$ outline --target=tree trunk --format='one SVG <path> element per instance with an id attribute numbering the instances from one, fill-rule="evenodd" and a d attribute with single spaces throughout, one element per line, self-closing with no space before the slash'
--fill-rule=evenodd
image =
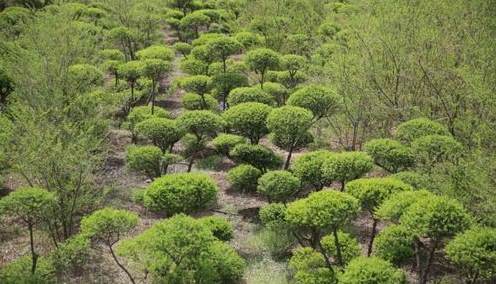
<path id="1" fill-rule="evenodd" d="M 338 237 L 337 229 L 335 229 L 334 228 L 333 233 L 335 240 L 334 239 L 335 243 L 337 258 L 337 263 L 340 267 L 341 266 L 343 265 L 343 261 L 342 257 L 341 248 Z"/>
<path id="2" fill-rule="evenodd" d="M 190 159 L 188 166 L 187 172 L 191 172 L 194 161 L 194 157 L 193 155 Z"/>
<path id="3" fill-rule="evenodd" d="M 368 246 L 367 256 L 370 256 L 372 252 L 373 244 L 376 235 L 376 231 L 378 220 L 374 218 L 373 217 L 372 229 L 370 238 Z"/>
<path id="4" fill-rule="evenodd" d="M 289 168 L 291 161 L 293 151 L 293 147 L 292 146 L 289 150 L 288 154 L 284 167 L 285 170 L 289 169 Z"/>
<path id="5" fill-rule="evenodd" d="M 109 245 L 109 248 L 112 256 L 117 265 L 126 273 L 129 278 L 131 282 L 131 283 L 135 284 L 136 283 L 134 279 L 127 269 L 119 262 L 113 250 L 112 245 Z"/>
<path id="6" fill-rule="evenodd" d="M 432 264 L 433 259 L 434 257 L 435 251 L 437 247 L 437 243 L 436 239 L 433 243 L 431 250 L 430 250 L 427 262 L 426 267 L 422 274 L 421 280 L 421 284 L 426 284 L 428 280 L 428 278 Z"/>
<path id="7" fill-rule="evenodd" d="M 341 181 L 341 186 L 340 191 L 343 192 L 345 188 L 345 181 Z"/>
<path id="8" fill-rule="evenodd" d="M 38 256 L 35 251 L 34 243 L 33 230 L 33 225 L 29 223 L 28 227 L 30 239 L 30 246 L 32 257 L 32 261 L 31 274 L 33 274 L 35 273 L 37 264 Z"/>

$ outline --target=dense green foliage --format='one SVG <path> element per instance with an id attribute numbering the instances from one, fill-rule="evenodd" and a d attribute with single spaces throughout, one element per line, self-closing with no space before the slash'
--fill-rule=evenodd
<path id="1" fill-rule="evenodd" d="M 105 283 L 109 282 L 192 283 L 406 283 L 405 273 L 411 283 L 492 283 L 496 281 L 494 243 L 496 220 L 496 96 L 496 11 L 493 1 L 473 0 L 385 0 L 377 1 L 355 0 L 8 0 L 0 1 L 0 221 L 0 283 Z M 110 267 L 109 255 L 121 270 Z"/>

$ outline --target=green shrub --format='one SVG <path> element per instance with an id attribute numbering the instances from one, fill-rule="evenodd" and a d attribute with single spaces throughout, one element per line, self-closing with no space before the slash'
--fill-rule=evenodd
<path id="1" fill-rule="evenodd" d="M 119 246 L 119 254 L 139 265 L 148 272 L 152 282 L 165 283 L 235 283 L 242 277 L 245 264 L 242 258 L 226 243 L 215 238 L 212 233 L 201 221 L 182 214 L 178 214 L 155 224 L 149 229 L 132 239 L 123 241 Z"/>
<path id="2" fill-rule="evenodd" d="M 378 283 L 385 284 L 407 284 L 406 277 L 403 271 L 394 267 L 388 262 L 376 257 L 358 257 L 351 261 L 346 268 L 343 274 L 339 275 L 339 283 L 348 284 L 374 284 Z"/>
<path id="3" fill-rule="evenodd" d="M 336 284 L 336 276 L 332 270 L 327 267 L 324 257 L 319 253 L 311 248 L 303 247 L 295 250 L 289 262 L 289 266 L 293 273 L 295 282 L 299 284 Z"/>
<path id="4" fill-rule="evenodd" d="M 442 124 L 438 123 L 426 118 L 419 118 L 417 119 L 413 119 L 398 125 L 395 137 L 402 142 L 408 144 L 421 137 L 431 135 L 449 135 L 448 131 Z"/>
<path id="5" fill-rule="evenodd" d="M 411 258 L 414 254 L 414 250 L 413 246 L 414 240 L 412 232 L 408 230 L 408 229 L 401 225 L 390 225 L 382 230 L 377 236 L 374 243 L 374 254 L 381 258 L 391 262 L 395 264 L 400 264 L 405 261 Z"/>
<path id="6" fill-rule="evenodd" d="M 429 183 L 426 176 L 423 175 L 419 173 L 411 171 L 402 171 L 392 175 L 392 177 L 400 180 L 410 185 L 415 189 L 420 189 L 427 188 L 429 187 Z"/>
<path id="7" fill-rule="evenodd" d="M 432 193 L 426 190 L 419 190 L 417 191 L 409 191 L 399 192 L 394 194 L 382 203 L 380 207 L 376 211 L 376 216 L 384 220 L 390 220 L 388 221 L 398 222 L 402 215 L 407 211 L 410 206 L 420 200 L 429 200 L 434 198 L 437 196 Z"/>
<path id="8" fill-rule="evenodd" d="M 236 135 L 230 134 L 221 134 L 212 140 L 212 144 L 218 153 L 229 157 L 229 153 L 236 145 L 241 144 L 245 144 L 247 141 L 244 137 Z"/>
<path id="9" fill-rule="evenodd" d="M 324 174 L 322 170 L 324 162 L 334 154 L 332 152 L 324 150 L 320 150 L 312 152 L 305 153 L 300 156 L 296 158 L 291 167 L 291 169 L 294 175 L 299 178 L 304 185 L 311 185 L 315 189 L 319 190 L 330 184 L 330 182 Z"/>
<path id="10" fill-rule="evenodd" d="M 126 163 L 128 168 L 134 171 L 139 172 L 145 174 L 148 178 L 153 179 L 161 176 L 161 169 L 162 153 L 161 149 L 155 146 L 133 146 L 128 147 L 126 151 Z"/>
<path id="11" fill-rule="evenodd" d="M 207 216 L 209 217 L 204 217 L 200 219 L 199 218 L 200 223 L 204 224 L 212 233 L 216 238 L 222 241 L 227 241 L 231 240 L 234 236 L 234 231 L 232 226 L 230 222 L 224 218 L 223 217 L 215 216 Z"/>
<path id="12" fill-rule="evenodd" d="M 151 107 L 149 106 L 137 106 L 139 107 L 134 107 L 130 112 L 127 118 L 131 132 L 135 133 L 135 128 L 137 124 L 145 120 L 156 117 L 165 118 L 170 118 L 169 113 L 165 110 L 161 108 L 155 107 L 153 116 L 152 114 Z"/>
<path id="13" fill-rule="evenodd" d="M 162 177 L 156 180 L 147 187 L 144 198 L 145 207 L 154 211 L 162 211 L 169 215 L 180 213 L 189 213 L 206 207 L 207 205 L 215 200 L 218 189 L 214 181 L 207 174 L 193 173 L 181 173 L 179 174 L 173 174 Z"/>
<path id="14" fill-rule="evenodd" d="M 287 102 L 288 105 L 300 107 L 310 110 L 313 114 L 315 120 L 334 115 L 340 107 L 342 99 L 335 91 L 329 88 L 324 87 L 320 86 L 310 85 L 302 88 L 291 94 Z"/>
<path id="15" fill-rule="evenodd" d="M 275 105 L 275 102 L 272 96 L 263 90 L 258 87 L 240 87 L 234 89 L 230 92 L 228 97 L 227 102 L 231 107 L 238 105 L 242 103 L 255 102 L 265 104 L 271 106 Z"/>
<path id="16" fill-rule="evenodd" d="M 448 259 L 455 264 L 463 276 L 467 279 L 467 283 L 476 283 L 477 280 L 485 280 L 489 281 L 495 277 L 496 273 L 496 229 L 492 228 L 476 227 L 458 235 L 452 240 L 448 244 L 445 249 L 446 254 Z"/>
<path id="17" fill-rule="evenodd" d="M 244 31 L 235 34 L 234 37 L 245 49 L 249 49 L 253 47 L 259 46 L 262 42 L 263 40 L 260 35 L 256 33 Z"/>
<path id="18" fill-rule="evenodd" d="M 262 88 L 265 81 L 265 76 L 268 70 L 275 69 L 279 67 L 280 63 L 280 54 L 279 54 L 273 50 L 266 48 L 260 48 L 249 51 L 246 55 L 245 60 L 250 69 L 260 76 L 259 82 L 260 81 Z"/>
<path id="19" fill-rule="evenodd" d="M 268 227 L 275 225 L 285 224 L 286 212 L 286 207 L 284 204 L 280 203 L 271 203 L 266 205 L 265 205 L 260 209 L 259 213 L 259 217 L 261 221 L 261 223 Z"/>
<path id="20" fill-rule="evenodd" d="M 433 135 L 428 135 L 415 139 L 412 143 L 412 150 L 418 165 L 430 168 L 431 167 L 438 163 L 449 162 L 455 162 L 461 155 L 463 151 L 463 146 L 451 136 Z"/>
<path id="21" fill-rule="evenodd" d="M 253 166 L 245 164 L 242 164 L 228 171 L 228 179 L 231 184 L 232 188 L 238 191 L 245 192 L 252 192 L 256 191 L 257 185 L 257 181 L 262 174 L 262 172 L 258 169 Z"/>
<path id="22" fill-rule="evenodd" d="M 188 92 L 190 92 L 195 93 L 199 95 L 203 95 L 209 92 L 212 88 L 212 80 L 209 76 L 201 75 L 193 75 L 195 76 L 190 76 L 180 79 L 179 85 Z"/>
<path id="23" fill-rule="evenodd" d="M 223 115 L 224 118 L 229 128 L 233 130 L 235 133 L 249 138 L 252 144 L 257 144 L 260 139 L 268 133 L 266 122 L 267 117 L 272 109 L 270 106 L 260 103 L 253 102 L 249 103 L 243 103 L 230 108 Z"/>
<path id="24" fill-rule="evenodd" d="M 183 42 L 176 42 L 173 46 L 173 47 L 175 51 L 180 53 L 185 57 L 187 57 L 190 53 L 192 49 L 192 47 L 190 44 Z"/>
<path id="25" fill-rule="evenodd" d="M 0 269 L 0 283 L 11 284 L 25 283 L 26 284 L 51 283 L 56 283 L 55 271 L 50 259 L 46 257 L 41 256 L 38 260 L 37 270 L 34 274 L 30 273 L 31 269 L 31 258 L 28 256 L 23 256 L 6 265 Z"/>
<path id="26" fill-rule="evenodd" d="M 238 144 L 230 151 L 230 155 L 232 159 L 238 163 L 246 163 L 251 165 L 257 168 L 263 172 L 265 172 L 269 169 L 274 169 L 280 167 L 282 161 L 280 157 L 276 155 L 273 151 L 268 148 L 261 145 L 242 144 Z"/>
<path id="27" fill-rule="evenodd" d="M 90 239 L 85 234 L 79 234 L 74 236 L 67 240 L 63 243 L 52 253 L 51 258 L 53 262 L 54 267 L 58 274 L 64 274 L 75 273 L 81 270 L 86 265 L 87 265 L 90 259 Z"/>
<path id="28" fill-rule="evenodd" d="M 158 59 L 166 61 L 171 61 L 174 57 L 175 55 L 173 51 L 169 48 L 163 45 L 153 45 L 139 51 L 136 53 L 137 57 L 141 60 L 152 59 Z"/>
<path id="29" fill-rule="evenodd" d="M 212 137 L 216 135 L 218 131 L 220 131 L 224 125 L 224 123 L 221 117 L 210 111 L 206 110 L 197 110 L 193 111 L 189 111 L 184 113 L 176 120 L 178 125 L 181 129 L 198 137 L 202 139 L 206 137 Z"/>
<path id="30" fill-rule="evenodd" d="M 363 152 L 344 152 L 340 153 L 337 153 L 330 156 L 325 160 L 322 166 L 322 171 L 327 181 L 337 181 L 341 182 L 342 188 L 344 190 L 345 183 L 352 180 L 359 178 L 364 175 L 368 172 L 373 168 L 373 161 L 371 157 L 367 154 Z"/>
<path id="31" fill-rule="evenodd" d="M 412 152 L 410 148 L 404 145 L 397 141 L 389 139 L 374 139 L 366 143 L 364 147 L 366 152 L 373 158 L 375 163 L 379 166 L 392 173 L 395 173 L 404 170 L 413 166 L 414 164 L 414 157 Z"/>
<path id="32" fill-rule="evenodd" d="M 182 98 L 182 103 L 184 108 L 188 110 L 210 110 L 214 111 L 218 110 L 218 105 L 217 100 L 210 95 L 204 94 L 206 95 L 201 96 L 197 94 L 193 93 L 186 93 Z"/>
<path id="33" fill-rule="evenodd" d="M 340 245 L 340 252 L 342 256 L 343 264 L 344 265 L 348 264 L 351 260 L 361 255 L 361 249 L 359 244 L 356 238 L 349 234 L 341 231 L 337 232 L 339 247 Z M 333 234 L 322 237 L 321 242 L 322 247 L 327 257 L 331 257 L 337 259 L 337 255 L 336 240 Z"/>
<path id="34" fill-rule="evenodd" d="M 268 198 L 269 202 L 285 202 L 293 198 L 295 194 L 299 191 L 301 182 L 297 177 L 293 176 L 290 172 L 286 171 L 271 171 L 266 173 L 258 179 L 258 184 L 257 191 Z"/>
<path id="35" fill-rule="evenodd" d="M 136 132 L 150 140 L 154 145 L 158 147 L 164 152 L 171 150 L 175 143 L 180 140 L 183 134 L 181 130 L 177 126 L 174 120 L 163 118 L 156 117 L 145 120 L 141 122 L 136 125 Z"/>

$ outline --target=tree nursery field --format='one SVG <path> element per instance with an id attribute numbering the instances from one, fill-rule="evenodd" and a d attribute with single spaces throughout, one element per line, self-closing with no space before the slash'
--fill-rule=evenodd
<path id="1" fill-rule="evenodd" d="M 0 284 L 34 283 L 297 284 L 488 284 L 496 282 L 496 0 L 0 0 Z"/>

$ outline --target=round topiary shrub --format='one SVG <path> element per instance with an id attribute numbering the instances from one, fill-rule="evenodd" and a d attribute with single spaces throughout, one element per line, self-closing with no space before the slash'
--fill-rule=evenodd
<path id="1" fill-rule="evenodd" d="M 405 275 L 403 271 L 394 267 L 391 263 L 376 257 L 359 257 L 354 259 L 349 263 L 344 272 L 339 277 L 339 283 L 348 284 L 374 284 L 378 283 L 385 284 L 405 284 L 407 283 Z"/>
<path id="2" fill-rule="evenodd" d="M 161 149 L 155 146 L 134 146 L 134 145 L 127 148 L 126 155 L 126 164 L 128 168 L 134 171 L 139 172 L 145 174 L 148 178 L 153 179 L 159 177 L 161 174 L 161 167 L 162 153 Z"/>
<path id="3" fill-rule="evenodd" d="M 413 166 L 414 164 L 414 157 L 412 152 L 410 148 L 406 146 L 395 140 L 389 139 L 374 139 L 367 142 L 364 147 L 366 152 L 374 159 L 375 164 L 383 168 L 389 172 L 395 173 Z"/>
<path id="4" fill-rule="evenodd" d="M 292 172 L 296 176 L 301 180 L 304 185 L 311 185 L 315 189 L 319 190 L 329 185 L 330 182 L 323 173 L 322 168 L 323 163 L 334 154 L 330 151 L 324 150 L 320 150 L 312 152 L 305 153 L 300 156 L 296 158 L 291 167 Z"/>
<path id="5" fill-rule="evenodd" d="M 291 94 L 287 102 L 288 105 L 296 106 L 304 108 L 310 110 L 313 114 L 315 119 L 319 119 L 324 117 L 328 117 L 336 113 L 339 108 L 341 104 L 342 98 L 332 89 L 321 86 L 311 85 L 302 88 Z"/>
<path id="6" fill-rule="evenodd" d="M 260 139 L 268 133 L 266 122 L 267 117 L 273 108 L 265 104 L 253 102 L 239 104 L 233 107 L 224 112 L 223 116 L 229 128 L 233 130 L 235 133 L 249 138 L 252 144 L 257 144 Z"/>
<path id="7" fill-rule="evenodd" d="M 214 111 L 218 110 L 218 105 L 217 100 L 210 95 L 204 94 L 206 95 L 201 96 L 197 94 L 193 93 L 186 93 L 182 98 L 182 103 L 184 108 L 188 110 L 210 110 Z"/>
<path id="8" fill-rule="evenodd" d="M 325 177 L 327 181 L 337 181 L 341 182 L 341 189 L 344 190 L 345 183 L 352 180 L 359 178 L 364 175 L 368 172 L 373 168 L 373 160 L 367 153 L 361 152 L 343 152 L 341 153 L 337 153 L 330 156 L 323 162 L 322 167 L 322 172 Z"/>
<path id="9" fill-rule="evenodd" d="M 136 132 L 141 135 L 150 140 L 154 145 L 158 147 L 164 152 L 171 149 L 176 142 L 180 140 L 183 135 L 182 131 L 178 128 L 174 120 L 164 118 L 156 117 L 145 120 L 141 122 L 136 125 Z"/>
<path id="10" fill-rule="evenodd" d="M 256 102 L 261 103 L 272 106 L 276 103 L 272 96 L 263 90 L 258 87 L 240 87 L 232 90 L 229 95 L 227 101 L 230 106 L 234 106 L 243 103 L 252 102 Z"/>
<path id="11" fill-rule="evenodd" d="M 219 216 L 207 216 L 209 217 L 204 217 L 198 220 L 208 228 L 216 238 L 222 241 L 228 241 L 232 239 L 234 233 L 233 228 L 230 222 L 224 218 Z"/>
<path id="12" fill-rule="evenodd" d="M 400 225 L 390 225 L 381 231 L 377 236 L 374 243 L 374 254 L 379 257 L 395 264 L 400 264 L 405 261 L 411 258 L 414 254 L 414 236 L 412 232 L 405 227 Z"/>
<path id="13" fill-rule="evenodd" d="M 449 135 L 449 133 L 443 125 L 439 123 L 426 118 L 419 118 L 417 119 L 413 119 L 398 125 L 397 130 L 395 134 L 396 138 L 402 142 L 408 144 L 412 142 L 416 139 L 424 136 L 431 135 Z"/>
<path id="14" fill-rule="evenodd" d="M 232 188 L 238 191 L 245 192 L 252 192 L 256 190 L 257 186 L 257 182 L 258 178 L 262 175 L 261 171 L 253 166 L 245 164 L 236 167 L 232 169 L 228 172 L 228 179 L 231 184 Z"/>
<path id="15" fill-rule="evenodd" d="M 282 163 L 282 159 L 278 156 L 270 149 L 261 145 L 243 144 L 238 144 L 230 151 L 230 155 L 233 160 L 239 163 L 246 163 L 251 165 L 257 168 L 263 172 L 265 172 L 269 169 L 274 169 L 279 167 Z"/>
<path id="16" fill-rule="evenodd" d="M 340 245 L 340 251 L 344 265 L 348 264 L 351 260 L 361 255 L 361 249 L 359 244 L 356 238 L 349 234 L 341 231 L 337 232 L 339 247 Z M 336 239 L 332 233 L 323 237 L 321 240 L 322 247 L 328 257 L 336 258 L 338 254 L 337 253 Z"/>
<path id="17" fill-rule="evenodd" d="M 258 184 L 257 191 L 268 198 L 269 202 L 285 202 L 294 197 L 300 188 L 301 182 L 297 177 L 293 176 L 290 172 L 286 171 L 270 171 L 258 179 Z"/>
<path id="18" fill-rule="evenodd" d="M 190 213 L 204 208 L 210 203 L 215 200 L 218 188 L 213 179 L 206 174 L 196 173 L 181 173 L 177 174 L 173 174 L 162 177 L 156 180 L 147 187 L 144 197 L 144 205 L 149 209 L 155 211 L 163 211 L 168 215 L 172 215 L 178 213 Z"/>
<path id="19" fill-rule="evenodd" d="M 236 145 L 241 144 L 245 144 L 247 143 L 247 139 L 241 136 L 236 135 L 232 134 L 221 134 L 212 140 L 212 144 L 217 152 L 221 154 L 229 157 L 229 153 Z"/>
<path id="20" fill-rule="evenodd" d="M 412 143 L 412 149 L 418 166 L 431 167 L 438 163 L 449 162 L 454 162 L 460 157 L 463 150 L 463 145 L 450 136 L 436 135 L 427 135 L 416 139 Z"/>
<path id="21" fill-rule="evenodd" d="M 170 118 L 170 117 L 169 113 L 165 110 L 161 108 L 157 107 L 154 108 L 154 112 L 152 115 L 152 110 L 151 106 L 137 106 L 139 107 L 134 107 L 130 112 L 127 118 L 127 119 L 129 123 L 129 129 L 134 133 L 136 125 L 141 122 L 150 118 L 157 117 L 166 118 Z"/>
<path id="22" fill-rule="evenodd" d="M 271 203 L 262 207 L 259 212 L 259 217 L 263 225 L 268 226 L 275 225 L 279 225 L 285 223 L 286 210 L 286 206 L 284 204 L 280 203 Z"/>

